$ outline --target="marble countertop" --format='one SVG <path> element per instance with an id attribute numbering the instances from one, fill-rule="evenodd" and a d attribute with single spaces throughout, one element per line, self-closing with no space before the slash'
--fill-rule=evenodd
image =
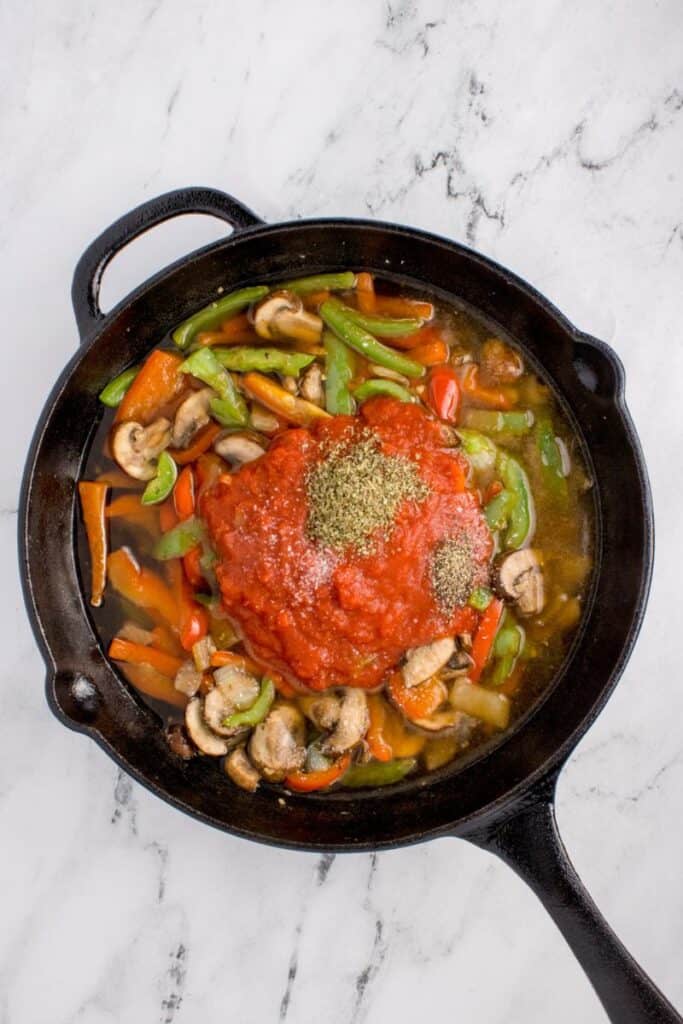
<path id="1" fill-rule="evenodd" d="M 562 939 L 529 890 L 500 862 L 461 841 L 443 840 L 389 854 L 316 857 L 255 846 L 199 826 L 130 781 L 90 741 L 57 725 L 42 698 L 43 668 L 23 610 L 15 558 L 17 493 L 26 447 L 51 383 L 78 343 L 69 300 L 72 269 L 84 246 L 110 221 L 151 195 L 190 183 L 230 190 L 268 220 L 317 215 L 371 216 L 416 225 L 468 243 L 507 265 L 545 292 L 577 325 L 612 343 L 626 365 L 628 400 L 648 458 L 657 516 L 657 561 L 648 615 L 634 655 L 613 698 L 564 770 L 559 787 L 559 825 L 578 870 L 618 935 L 672 1000 L 683 1008 L 683 920 L 681 791 L 683 783 L 683 692 L 678 645 L 683 629 L 683 603 L 679 600 L 683 347 L 679 334 L 683 264 L 683 9 L 677 0 L 611 4 L 414 0 L 326 5 L 307 0 L 184 3 L 179 0 L 38 5 L 8 0 L 0 7 L 2 184 L 0 248 L 8 436 L 0 469 L 4 665 L 0 690 L 0 918 L 0 1021 L 4 1024 L 183 1024 L 187 1022 L 401 1024 L 431 1015 L 492 1024 L 602 1024 L 605 1013 Z M 201 217 L 180 219 L 137 242 L 107 272 L 103 294 L 107 307 L 164 263 L 222 234 L 225 225 Z"/>

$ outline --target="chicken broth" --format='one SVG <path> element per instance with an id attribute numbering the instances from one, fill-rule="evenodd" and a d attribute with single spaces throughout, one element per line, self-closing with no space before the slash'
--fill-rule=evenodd
<path id="1" fill-rule="evenodd" d="M 223 295 L 173 330 L 141 365 L 114 379 L 100 395 L 105 407 L 79 488 L 82 516 L 77 549 L 95 624 L 111 658 L 132 687 L 160 716 L 172 751 L 179 757 L 209 756 L 242 789 L 272 783 L 299 793 L 384 785 L 461 760 L 507 731 L 548 687 L 561 665 L 581 619 L 592 562 L 593 518 L 589 476 L 579 442 L 551 391 L 511 342 L 470 310 L 362 273 L 343 272 Z"/>

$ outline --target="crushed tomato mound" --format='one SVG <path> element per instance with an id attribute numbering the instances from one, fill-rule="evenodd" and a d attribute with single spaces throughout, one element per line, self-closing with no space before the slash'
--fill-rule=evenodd
<path id="1" fill-rule="evenodd" d="M 433 592 L 433 555 L 447 540 L 462 543 L 470 555 L 472 587 L 486 583 L 493 542 L 476 494 L 466 487 L 467 462 L 457 449 L 444 447 L 443 428 L 417 405 L 405 404 L 391 398 L 376 398 L 364 404 L 357 417 L 337 416 L 316 422 L 310 429 L 290 429 L 276 438 L 265 455 L 227 478 L 223 477 L 202 498 L 201 510 L 218 556 L 216 572 L 225 608 L 253 656 L 295 683 L 317 691 L 337 686 L 377 687 L 409 648 L 475 628 L 476 614 L 465 605 L 446 612 Z M 421 485 L 397 505 L 391 524 L 375 529 L 363 546 L 326 546 L 310 536 L 311 507 L 309 481 L 328 453 L 362 444 L 370 435 L 382 455 L 410 461 Z M 362 510 L 363 488 L 352 498 Z"/>

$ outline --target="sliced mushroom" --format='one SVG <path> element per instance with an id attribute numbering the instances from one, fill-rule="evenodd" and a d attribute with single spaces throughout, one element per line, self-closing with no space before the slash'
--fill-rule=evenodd
<path id="1" fill-rule="evenodd" d="M 202 673 L 197 670 L 193 661 L 186 660 L 176 674 L 174 681 L 174 685 L 176 689 L 190 697 L 194 697 L 201 685 L 202 681 Z"/>
<path id="2" fill-rule="evenodd" d="M 213 445 L 214 451 L 232 465 L 239 466 L 255 460 L 264 454 L 264 448 L 245 433 L 233 433 L 220 436 Z"/>
<path id="3" fill-rule="evenodd" d="M 277 431 L 280 425 L 277 417 L 264 407 L 257 403 L 252 403 L 250 411 L 250 422 L 252 427 L 257 431 L 269 435 Z"/>
<path id="4" fill-rule="evenodd" d="M 195 754 L 195 749 L 191 743 L 183 726 L 179 723 L 174 723 L 168 726 L 166 733 L 166 738 L 169 747 L 174 754 L 184 760 L 190 760 Z"/>
<path id="5" fill-rule="evenodd" d="M 117 426 L 112 433 L 111 442 L 111 450 L 114 459 L 127 474 L 135 479 L 146 481 L 155 477 L 157 459 L 161 452 L 168 447 L 171 437 L 171 426 L 170 421 L 162 417 L 145 427 L 134 421 L 127 421 Z"/>
<path id="6" fill-rule="evenodd" d="M 253 323 L 257 334 L 267 340 L 275 340 L 290 339 L 313 344 L 319 342 L 322 332 L 322 321 L 320 317 L 305 310 L 300 297 L 283 289 L 269 295 L 256 306 L 253 315 Z"/>
<path id="7" fill-rule="evenodd" d="M 282 781 L 289 772 L 299 769 L 303 766 L 306 756 L 305 743 L 305 723 L 302 713 L 293 705 L 279 704 L 274 707 L 263 722 L 256 726 L 249 743 L 249 756 L 267 780 L 273 782 Z"/>
<path id="8" fill-rule="evenodd" d="M 249 792 L 255 792 L 260 782 L 260 777 L 259 773 L 250 760 L 244 746 L 239 746 L 230 752 L 226 759 L 224 767 L 228 775 L 237 786 Z"/>
<path id="9" fill-rule="evenodd" d="M 185 725 L 191 739 L 200 751 L 210 756 L 223 756 L 228 752 L 230 745 L 226 739 L 217 735 L 210 729 L 205 720 L 202 710 L 202 698 L 194 697 L 188 704 L 185 711 Z"/>
<path id="10" fill-rule="evenodd" d="M 366 694 L 362 689 L 350 688 L 345 691 L 341 701 L 338 718 L 334 731 L 322 744 L 322 749 L 326 752 L 333 754 L 340 754 L 350 750 L 358 744 L 364 737 L 369 725 L 369 715 Z"/>
<path id="11" fill-rule="evenodd" d="M 333 729 L 336 724 L 340 714 L 341 702 L 335 694 L 330 692 L 320 695 L 300 697 L 299 703 L 304 713 L 313 723 L 318 728 L 326 731 Z"/>
<path id="12" fill-rule="evenodd" d="M 458 647 L 448 661 L 444 670 L 444 674 L 448 675 L 449 679 L 462 675 L 467 675 L 473 664 L 473 658 L 463 648 Z"/>
<path id="13" fill-rule="evenodd" d="M 182 403 L 176 412 L 173 424 L 171 440 L 172 446 L 176 448 L 186 448 L 190 443 L 197 432 L 209 422 L 209 405 L 211 398 L 216 396 L 212 388 L 207 387 L 193 392 Z"/>
<path id="14" fill-rule="evenodd" d="M 297 378 L 289 375 L 284 375 L 281 379 L 282 387 L 289 393 L 296 396 L 299 390 L 299 383 Z"/>
<path id="15" fill-rule="evenodd" d="M 396 371 L 374 364 L 370 364 L 369 369 L 372 376 L 392 380 L 404 386 L 408 386 L 410 383 L 409 379 Z"/>
<path id="16" fill-rule="evenodd" d="M 154 643 L 154 634 L 149 630 L 143 628 L 130 620 L 126 620 L 117 633 L 117 637 L 141 645 L 148 646 Z"/>
<path id="17" fill-rule="evenodd" d="M 432 676 L 447 663 L 455 648 L 455 642 L 452 636 L 434 641 L 427 645 L 410 650 L 402 670 L 404 684 L 410 688 L 419 684 Z"/>
<path id="18" fill-rule="evenodd" d="M 466 745 L 478 723 L 476 719 L 454 708 L 447 708 L 428 717 L 412 721 L 413 725 L 420 731 L 441 736 L 450 736 L 456 739 L 459 746 Z"/>
<path id="19" fill-rule="evenodd" d="M 234 666 L 225 666 L 214 674 L 215 685 L 205 697 L 203 713 L 208 726 L 216 733 L 222 736 L 233 737 L 243 730 L 232 728 L 223 724 L 225 720 L 235 712 L 250 707 L 259 695 L 259 682 L 254 676 Z"/>
<path id="20" fill-rule="evenodd" d="M 300 393 L 303 398 L 319 406 L 323 406 L 324 402 L 323 377 L 321 365 L 314 361 L 306 370 L 302 377 L 300 387 Z"/>
<path id="21" fill-rule="evenodd" d="M 544 579 L 539 552 L 530 548 L 525 548 L 510 553 L 502 558 L 497 565 L 497 588 L 503 596 L 516 602 L 520 614 L 527 616 L 538 615 L 543 609 L 545 602 L 545 592 Z"/>
<path id="22" fill-rule="evenodd" d="M 506 384 L 515 382 L 524 372 L 524 365 L 521 355 L 498 338 L 491 338 L 484 343 L 481 350 L 481 371 L 486 380 L 495 384 Z"/>

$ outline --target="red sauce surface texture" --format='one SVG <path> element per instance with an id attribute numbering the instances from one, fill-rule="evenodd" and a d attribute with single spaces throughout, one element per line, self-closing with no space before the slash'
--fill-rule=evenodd
<path id="1" fill-rule="evenodd" d="M 293 681 L 317 691 L 336 686 L 377 687 L 409 648 L 474 628 L 478 616 L 467 606 L 446 617 L 435 601 L 430 580 L 431 560 L 435 547 L 445 539 L 466 534 L 481 581 L 485 580 L 493 543 L 476 494 L 466 488 L 467 461 L 457 450 L 443 448 L 442 427 L 418 407 L 389 398 L 376 398 L 364 404 L 356 417 L 337 416 L 306 429 L 289 429 L 277 437 L 265 455 L 219 482 L 203 496 L 202 509 L 218 557 L 217 574 L 224 605 L 253 656 Z M 306 490 L 306 473 L 322 458 L 321 447 L 369 429 L 378 436 L 382 453 L 412 459 L 431 492 L 422 502 L 403 502 L 391 531 L 378 535 L 371 554 L 322 548 L 307 537 L 308 500 Z"/>

